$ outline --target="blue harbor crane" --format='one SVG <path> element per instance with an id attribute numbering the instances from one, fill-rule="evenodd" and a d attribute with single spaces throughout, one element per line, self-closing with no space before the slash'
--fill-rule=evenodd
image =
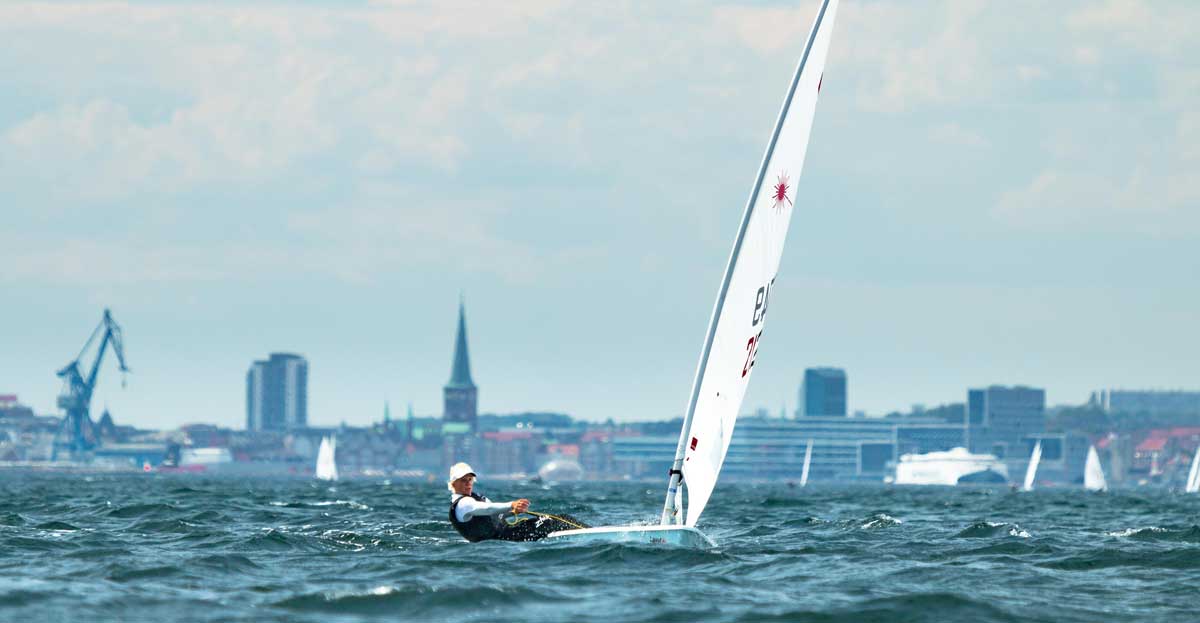
<path id="1" fill-rule="evenodd" d="M 90 403 L 104 355 L 109 343 L 117 356 L 124 386 L 124 373 L 130 372 L 125 363 L 121 329 L 113 319 L 109 310 L 105 308 L 102 320 L 87 341 L 77 357 L 57 372 L 57 376 L 64 380 L 63 388 L 57 400 L 57 405 L 65 411 L 65 416 L 59 426 L 53 448 L 52 459 L 57 460 L 60 451 L 67 451 L 76 460 L 83 458 L 83 454 L 95 448 L 99 442 L 98 432 L 90 417 Z M 81 372 L 80 361 L 99 336 L 100 342 L 96 356 L 86 377 Z"/>

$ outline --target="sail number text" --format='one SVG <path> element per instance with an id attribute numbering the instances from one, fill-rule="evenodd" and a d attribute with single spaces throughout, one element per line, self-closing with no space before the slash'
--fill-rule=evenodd
<path id="1" fill-rule="evenodd" d="M 755 306 L 753 311 L 752 320 L 752 327 L 758 325 L 765 317 L 767 310 L 770 290 L 773 286 L 775 280 L 773 277 L 770 282 L 757 290 Z"/>
<path id="2" fill-rule="evenodd" d="M 752 316 L 752 327 L 757 326 L 764 321 L 768 306 L 770 290 L 774 282 L 774 277 L 771 281 L 757 290 L 754 310 Z M 762 333 L 761 328 L 757 333 L 749 338 L 746 347 L 747 354 L 742 373 L 743 379 L 754 365 L 758 346 L 761 341 Z"/>
<path id="3" fill-rule="evenodd" d="M 758 334 L 749 338 L 746 349 L 747 349 L 747 357 L 743 368 L 742 375 L 743 379 L 754 365 L 758 344 L 762 335 L 761 329 Z"/>

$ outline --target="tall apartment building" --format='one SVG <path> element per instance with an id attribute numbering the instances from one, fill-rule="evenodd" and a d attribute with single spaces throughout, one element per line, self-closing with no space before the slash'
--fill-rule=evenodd
<path id="1" fill-rule="evenodd" d="M 847 376 L 844 370 L 837 368 L 806 368 L 800 390 L 798 416 L 803 417 L 826 417 L 830 416 L 843 417 L 847 416 Z"/>
<path id="2" fill-rule="evenodd" d="M 975 452 L 993 454 L 1002 459 L 1010 458 L 1021 459 L 1027 458 L 1027 448 L 1032 446 L 1028 440 L 1045 432 L 1045 389 L 1020 386 L 1009 387 L 995 385 L 985 388 L 968 390 L 967 412 L 968 432 L 971 450 Z"/>
<path id="3" fill-rule="evenodd" d="M 272 353 L 267 360 L 254 361 L 247 373 L 247 431 L 279 431 L 307 427 L 307 397 L 308 363 L 302 356 L 286 353 Z"/>

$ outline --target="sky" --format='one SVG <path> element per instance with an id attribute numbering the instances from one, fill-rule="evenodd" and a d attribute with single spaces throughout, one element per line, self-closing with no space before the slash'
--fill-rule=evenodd
<path id="1" fill-rule="evenodd" d="M 57 370 L 75 357 L 107 306 L 124 329 L 127 383 L 107 359 L 92 404 L 124 424 L 165 429 L 197 421 L 244 427 L 246 369 L 272 351 L 296 352 L 309 359 L 309 423 L 364 425 L 391 414 L 438 415 L 450 371 L 458 302 L 465 299 L 472 368 L 481 412 L 560 411 L 586 420 L 663 420 L 684 412 L 708 319 L 749 190 L 818 2 L 302 2 L 242 2 L 4 2 L 0 12 L 0 393 L 14 393 L 40 413 L 56 413 Z M 1023 384 L 1046 388 L 1048 404 L 1083 403 L 1098 388 L 1200 388 L 1200 38 L 1200 6 L 1188 0 L 982 1 L 842 0 L 795 212 L 745 409 L 794 410 L 804 367 L 839 366 L 849 373 L 849 409 L 870 414 L 963 401 L 968 387 Z"/>

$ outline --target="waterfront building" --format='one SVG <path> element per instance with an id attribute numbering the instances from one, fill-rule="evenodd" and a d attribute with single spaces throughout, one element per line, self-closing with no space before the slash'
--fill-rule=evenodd
<path id="1" fill-rule="evenodd" d="M 963 422 L 950 422 L 936 418 L 910 417 L 896 419 L 896 456 L 907 454 L 922 454 L 947 451 L 957 447 L 967 447 L 967 428 Z"/>
<path id="2" fill-rule="evenodd" d="M 676 452 L 679 436 L 675 435 L 643 435 L 615 436 L 612 440 L 612 461 L 617 472 L 635 479 L 660 479 L 665 482 Z"/>
<path id="3" fill-rule="evenodd" d="M 465 422 L 443 422 L 441 429 L 442 463 L 440 469 L 444 470 L 458 462 L 465 462 L 473 464 L 479 464 L 482 457 L 480 453 L 480 439 L 472 432 L 469 424 Z"/>
<path id="4" fill-rule="evenodd" d="M 32 409 L 29 407 L 20 403 L 16 394 L 0 394 L 0 418 L 5 419 L 19 420 L 24 419 L 31 419 L 36 417 Z"/>
<path id="5" fill-rule="evenodd" d="M 542 436 L 531 430 L 484 431 L 480 436 L 480 468 L 490 477 L 500 477 L 534 473 L 537 467 L 536 460 L 542 441 Z"/>
<path id="6" fill-rule="evenodd" d="M 307 397 L 308 363 L 302 356 L 288 353 L 272 353 L 267 360 L 254 361 L 247 373 L 247 431 L 275 431 L 290 430 L 307 426 Z"/>
<path id="7" fill-rule="evenodd" d="M 580 452 L 579 461 L 585 472 L 589 477 L 605 479 L 614 477 L 618 474 L 614 462 L 612 440 L 619 434 L 604 430 L 591 430 L 581 434 L 579 442 Z"/>
<path id="8" fill-rule="evenodd" d="M 117 428 L 109 410 L 105 408 L 100 419 L 96 425 L 97 434 L 103 443 L 110 443 L 119 441 L 118 436 Z"/>
<path id="9" fill-rule="evenodd" d="M 757 416 L 743 416 L 738 420 L 722 469 L 721 479 L 738 480 L 799 480 L 808 443 L 812 443 L 810 481 L 881 481 L 889 471 L 889 465 L 899 456 L 898 447 L 906 452 L 919 453 L 943 450 L 966 445 L 964 425 L 928 417 L 882 418 L 863 417 L 811 416 L 794 419 L 780 419 Z M 677 436 L 614 437 L 612 444 L 612 460 L 615 471 L 640 478 L 652 478 L 667 473 L 679 441 Z"/>
<path id="10" fill-rule="evenodd" d="M 1009 456 L 1005 461 L 1011 478 L 1015 481 L 1025 474 L 1035 443 L 1041 442 L 1041 454 L 1035 482 L 1069 483 L 1073 481 L 1081 481 L 1088 448 L 1091 444 L 1090 439 L 1078 435 L 1062 433 L 1035 433 L 1024 436 L 1017 446 L 1007 448 Z"/>
<path id="11" fill-rule="evenodd" d="M 736 427 L 723 473 L 733 465 L 731 473 L 755 479 L 772 477 L 777 465 L 788 477 L 799 478 L 807 445 L 810 439 L 813 447 L 810 468 L 810 481 L 881 481 L 889 472 L 889 465 L 902 453 L 922 453 L 947 450 L 965 445 L 965 428 L 961 425 L 930 417 L 906 417 L 894 418 L 866 417 L 812 416 L 787 421 L 744 417 Z"/>
<path id="12" fill-rule="evenodd" d="M 455 423 L 466 423 L 471 434 L 477 433 L 477 402 L 478 390 L 471 377 L 465 323 L 465 312 L 463 304 L 460 300 L 458 323 L 451 377 L 444 389 L 444 404 L 443 419 L 446 424 Z"/>
<path id="13" fill-rule="evenodd" d="M 810 480 L 865 480 L 882 481 L 888 462 L 895 459 L 895 422 L 882 418 L 850 418 L 842 416 L 807 416 L 790 422 L 791 427 L 781 427 L 782 421 L 749 421 L 735 430 L 733 442 L 748 450 L 761 446 L 773 437 L 778 445 L 784 440 L 792 441 L 783 456 L 799 456 L 787 465 L 792 478 L 799 478 L 808 440 L 812 439 L 813 447 L 810 469 Z M 738 453 L 746 457 L 745 471 L 750 471 L 751 453 Z M 738 439 L 744 432 L 745 438 Z"/>
<path id="14" fill-rule="evenodd" d="M 0 398 L 0 461 L 49 460 L 52 455 L 54 438 L 62 419 L 55 416 L 39 416 L 29 407 L 20 403 L 16 394 L 2 394 Z"/>
<path id="15" fill-rule="evenodd" d="M 1126 390 L 1100 390 L 1092 393 L 1089 403 L 1100 406 L 1105 412 L 1117 412 L 1159 414 L 1200 413 L 1200 391 Z"/>
<path id="16" fill-rule="evenodd" d="M 162 463 L 167 453 L 167 445 L 160 442 L 143 442 L 141 443 L 115 443 L 105 444 L 95 449 L 93 456 L 93 465 L 111 468 L 142 469 L 148 470 L 148 466 L 156 466 Z"/>
<path id="17" fill-rule="evenodd" d="M 1027 458 L 1026 449 L 1032 447 L 1031 440 L 1045 432 L 1045 389 L 1020 386 L 1009 387 L 993 385 L 982 389 L 969 389 L 967 406 L 969 443 L 972 451 L 977 453 L 992 454 L 1002 460 Z"/>
<path id="18" fill-rule="evenodd" d="M 836 367 L 806 368 L 800 389 L 798 415 L 802 417 L 821 417 L 832 416 L 845 417 L 847 413 L 847 376 L 844 370 Z"/>
<path id="19" fill-rule="evenodd" d="M 1200 446 L 1200 427 L 1174 427 L 1167 429 L 1150 429 L 1143 440 L 1133 447 L 1132 455 L 1127 457 L 1128 476 L 1135 479 L 1160 477 L 1186 484 L 1186 477 L 1194 453 Z"/>

